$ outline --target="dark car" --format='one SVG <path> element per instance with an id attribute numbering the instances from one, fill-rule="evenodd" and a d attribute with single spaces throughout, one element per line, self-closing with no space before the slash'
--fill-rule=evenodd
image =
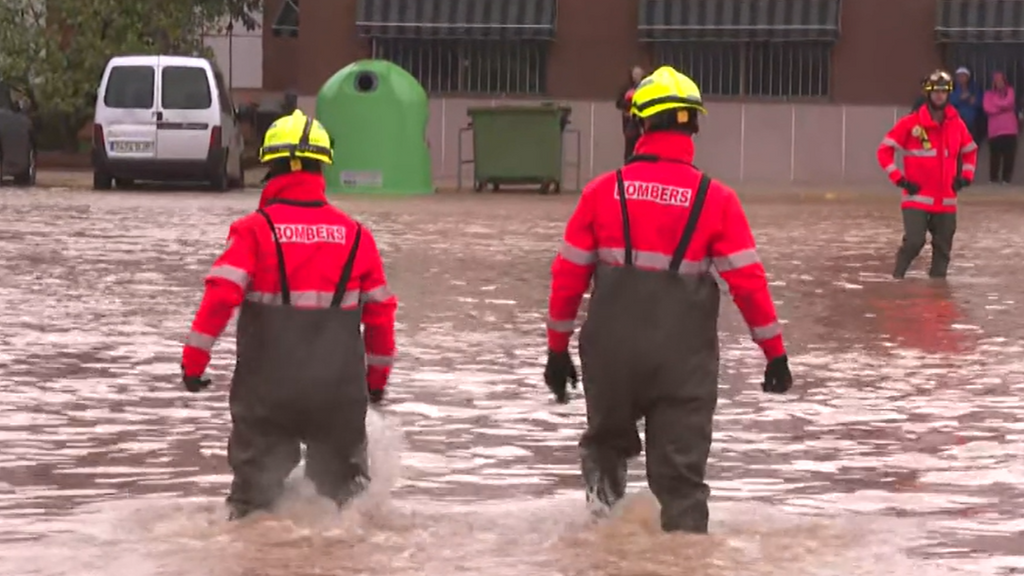
<path id="1" fill-rule="evenodd" d="M 32 121 L 24 112 L 7 85 L 0 81 L 0 183 L 9 179 L 18 185 L 31 186 L 35 184 L 36 176 L 36 152 Z"/>

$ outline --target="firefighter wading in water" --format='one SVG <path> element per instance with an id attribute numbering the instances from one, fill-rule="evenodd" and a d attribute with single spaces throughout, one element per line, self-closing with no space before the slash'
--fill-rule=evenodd
<path id="1" fill-rule="evenodd" d="M 711 273 L 712 265 L 729 285 L 734 300 L 767 358 L 763 391 L 783 394 L 793 385 L 782 334 L 749 224 L 735 192 L 705 175 L 692 165 L 699 113 L 706 113 L 697 84 L 671 67 L 662 67 L 638 84 L 630 108 L 644 128 L 633 156 L 621 170 L 598 177 L 585 188 L 565 231 L 564 241 L 553 264 L 548 327 L 549 354 L 544 379 L 559 401 L 565 402 L 567 381 L 577 381 L 568 346 L 580 303 L 594 276 L 594 288 L 579 338 L 588 425 L 579 444 L 589 506 L 596 514 L 604 513 L 625 495 L 627 461 L 642 451 L 636 421 L 646 419 L 648 485 L 662 506 L 661 525 L 665 531 L 707 532 L 709 490 L 704 477 L 712 439 L 712 421 L 717 401 L 719 354 L 717 329 L 720 289 Z"/>
<path id="2" fill-rule="evenodd" d="M 929 277 L 945 279 L 950 260 L 956 226 L 957 194 L 973 182 L 977 160 L 977 146 L 949 99 L 954 83 L 946 71 L 936 70 L 922 83 L 927 103 L 899 120 L 884 138 L 877 152 L 878 161 L 893 183 L 903 190 L 902 201 L 904 232 L 902 244 L 897 253 L 893 276 L 896 280 L 904 278 L 911 264 L 921 251 L 926 241 L 926 233 L 931 233 L 933 251 Z M 901 173 L 896 164 L 896 150 L 903 151 L 905 173 Z"/>
<path id="3" fill-rule="evenodd" d="M 398 302 L 388 289 L 379 252 L 370 231 L 326 201 L 322 165 L 333 162 L 330 136 L 319 122 L 298 111 L 271 124 L 259 153 L 261 162 L 270 167 L 258 210 L 232 223 L 225 252 L 217 259 L 206 279 L 206 290 L 183 351 L 183 382 L 188 392 L 199 392 L 211 383 L 202 376 L 210 360 L 210 350 L 237 306 L 241 306 L 237 332 L 237 359 L 229 399 L 232 424 L 227 456 L 234 475 L 228 499 L 232 519 L 272 507 L 282 493 L 285 479 L 301 460 L 300 443 L 306 443 L 306 473 L 320 494 L 342 505 L 356 495 L 368 482 L 365 421 L 368 403 L 382 401 L 394 353 L 394 317 Z"/>

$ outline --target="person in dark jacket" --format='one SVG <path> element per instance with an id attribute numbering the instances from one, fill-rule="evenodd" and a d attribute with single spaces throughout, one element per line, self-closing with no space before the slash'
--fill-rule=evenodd
<path id="1" fill-rule="evenodd" d="M 622 114 L 622 129 L 625 143 L 624 150 L 624 161 L 629 159 L 633 154 L 634 149 L 641 132 L 639 124 L 636 120 L 630 113 L 631 100 L 634 89 L 645 76 L 644 71 L 640 66 L 634 66 L 631 71 L 629 82 L 620 93 L 616 101 L 616 108 L 620 110 Z"/>
<path id="2" fill-rule="evenodd" d="M 961 66 L 955 72 L 955 84 L 950 99 L 950 103 L 956 110 L 976 143 L 980 142 L 981 128 L 984 124 L 983 93 L 972 80 L 970 69 Z"/>

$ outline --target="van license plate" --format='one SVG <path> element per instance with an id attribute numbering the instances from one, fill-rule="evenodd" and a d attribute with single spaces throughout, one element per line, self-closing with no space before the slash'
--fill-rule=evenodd
<path id="1" fill-rule="evenodd" d="M 133 141 L 120 140 L 111 142 L 111 151 L 117 153 L 151 153 L 153 149 L 153 142 L 149 141 Z"/>

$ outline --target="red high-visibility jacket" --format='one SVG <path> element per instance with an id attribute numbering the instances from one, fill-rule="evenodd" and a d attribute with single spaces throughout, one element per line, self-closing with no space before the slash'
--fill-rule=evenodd
<path id="1" fill-rule="evenodd" d="M 899 120 L 882 141 L 877 152 L 878 161 L 894 184 L 904 177 L 921 188 L 920 192 L 912 195 L 903 190 L 902 208 L 913 208 L 935 213 L 951 213 L 957 210 L 957 196 L 952 187 L 954 179 L 958 174 L 958 160 L 960 164 L 960 175 L 970 181 L 974 180 L 977 161 L 978 148 L 965 125 L 953 106 L 946 106 L 944 120 L 940 125 L 933 119 L 928 106 L 925 105 Z M 896 150 L 903 151 L 905 175 L 896 166 Z"/>
<path id="2" fill-rule="evenodd" d="M 713 180 L 707 194 L 702 213 L 682 265 L 684 269 L 708 270 L 713 266 L 728 284 L 733 299 L 750 329 L 752 337 L 769 360 L 785 354 L 781 328 L 769 290 L 765 271 L 757 254 L 753 235 L 739 200 L 734 191 Z M 622 169 L 630 211 L 632 245 L 637 254 L 633 264 L 640 268 L 666 269 L 679 242 L 690 210 L 686 190 L 696 191 L 702 174 L 690 165 L 694 156 L 694 144 L 689 136 L 672 132 L 655 132 L 641 136 L 635 154 L 659 156 L 663 161 L 631 163 Z M 582 299 L 589 286 L 598 261 L 619 266 L 624 264 L 623 226 L 615 173 L 607 173 L 595 179 L 584 190 L 566 228 L 563 243 L 553 263 L 548 325 L 548 345 L 553 352 L 567 349 Z"/>
<path id="3" fill-rule="evenodd" d="M 297 172 L 275 177 L 267 183 L 259 204 L 270 216 L 277 228 L 286 266 L 292 305 L 299 307 L 329 307 L 355 234 L 357 222 L 337 208 L 326 203 L 324 178 L 320 175 Z M 215 262 L 205 282 L 205 292 L 184 347 L 182 365 L 187 376 L 202 376 L 210 360 L 211 349 L 228 324 L 233 312 L 245 299 L 270 304 L 281 304 L 279 270 L 272 234 L 265 219 L 256 212 L 234 221 L 229 230 L 226 250 Z M 371 390 L 385 388 L 395 352 L 394 325 L 397 300 L 388 288 L 382 261 L 372 234 L 364 225 L 361 240 L 342 307 L 349 310 L 363 303 L 362 316 L 366 354 L 368 386 Z M 304 203 L 308 206 L 274 203 L 267 205 L 272 199 Z M 319 207 L 309 207 L 308 203 L 325 203 Z"/>

